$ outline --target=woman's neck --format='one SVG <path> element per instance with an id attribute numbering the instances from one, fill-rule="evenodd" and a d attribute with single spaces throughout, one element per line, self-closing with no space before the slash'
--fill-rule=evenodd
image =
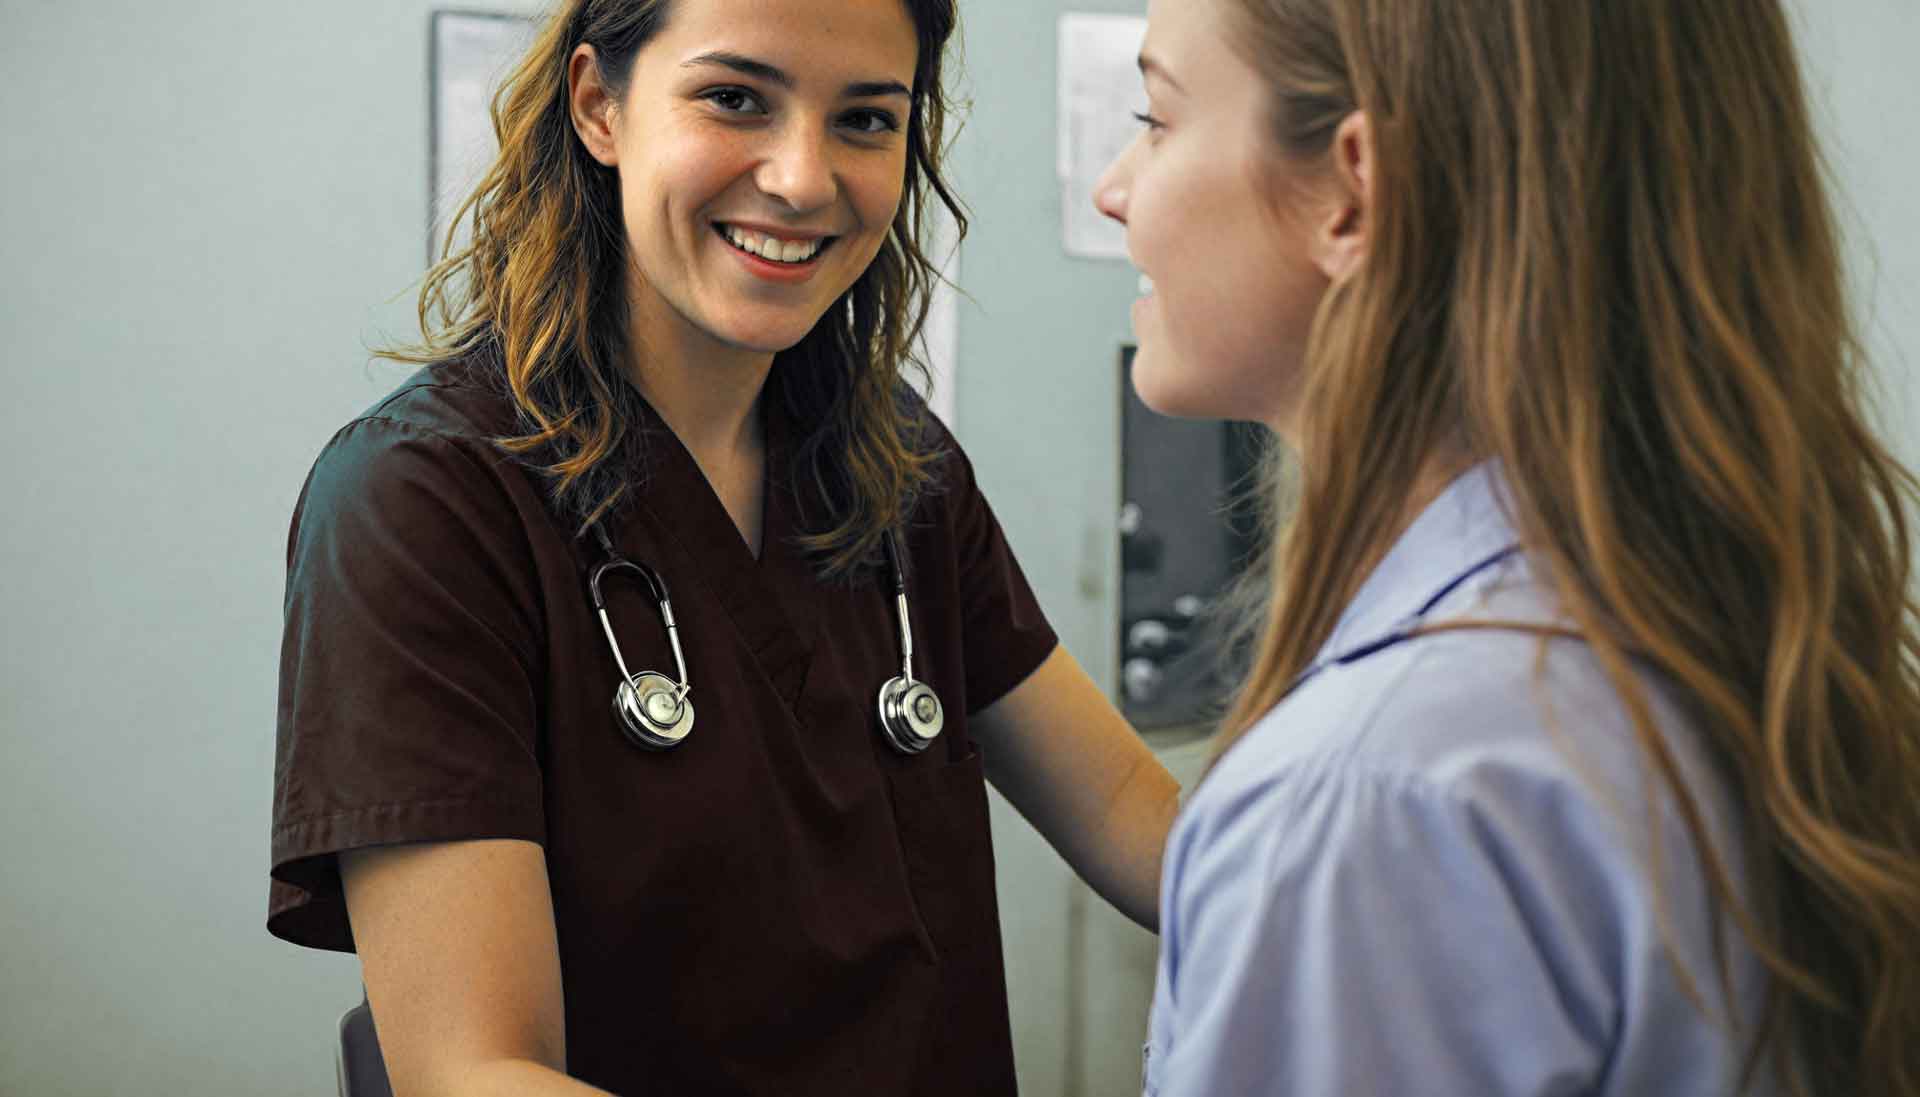
<path id="1" fill-rule="evenodd" d="M 627 373 L 635 386 L 712 479 L 716 467 L 732 464 L 741 455 L 759 454 L 764 444 L 759 402 L 773 364 L 774 354 L 726 345 L 684 322 L 644 325 L 649 331 L 634 330 Z"/>
<path id="2" fill-rule="evenodd" d="M 765 432 L 761 398 L 775 358 L 773 353 L 746 351 L 708 339 L 636 341 L 627 372 L 636 388 L 687 450 L 734 522 L 747 546 L 757 557 L 761 544 L 765 459 Z"/>

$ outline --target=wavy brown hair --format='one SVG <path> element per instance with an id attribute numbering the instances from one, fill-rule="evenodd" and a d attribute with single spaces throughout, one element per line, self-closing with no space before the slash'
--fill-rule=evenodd
<path id="1" fill-rule="evenodd" d="M 629 261 L 616 172 L 592 159 L 576 136 L 569 110 L 568 61 L 581 43 L 594 47 L 603 81 L 615 97 L 625 96 L 636 55 L 665 25 L 677 0 L 570 0 L 555 10 L 492 101 L 491 114 L 500 154 L 473 193 L 457 208 L 438 262 L 427 274 L 418 297 L 422 344 L 382 351 L 384 357 L 420 365 L 469 360 L 498 375 L 518 408 L 523 433 L 497 442 L 546 475 L 554 506 L 584 529 L 621 503 L 637 476 L 641 400 L 627 378 Z M 799 343 L 777 355 L 767 396 L 783 401 L 789 420 L 802 425 L 789 474 L 800 487 L 808 534 L 801 539 L 826 575 L 845 575 L 873 556 L 882 532 L 900 526 L 931 479 L 932 449 L 924 405 L 904 386 L 905 371 L 927 372 L 918 350 L 930 296 L 941 275 L 921 244 L 937 200 L 964 236 L 967 216 L 940 172 L 948 103 L 942 81 L 946 48 L 957 23 L 954 0 L 901 0 L 916 27 L 919 50 L 906 133 L 907 159 L 902 201 L 885 242 L 867 270 Z"/>
<path id="2" fill-rule="evenodd" d="M 1500 462 L 1523 543 L 1623 700 L 1647 762 L 1673 799 L 1706 868 L 1711 895 L 1772 974 L 1767 1008 L 1752 1032 L 1748 1078 L 1764 1066 L 1794 1093 L 1920 1095 L 1920 637 L 1910 583 L 1912 478 L 1876 439 L 1861 411 L 1868 374 L 1852 328 L 1835 225 L 1787 18 L 1776 0 L 1227 0 L 1240 46 L 1270 84 L 1274 140 L 1297 163 L 1325 158 L 1337 123 L 1357 109 L 1370 118 L 1377 185 L 1367 260 L 1323 300 L 1310 345 L 1298 461 L 1276 537 L 1254 666 L 1224 726 L 1228 743 L 1279 701 L 1406 521 L 1404 493 L 1445 454 Z M 1747 884 L 1738 887 L 1652 718 L 1636 661 L 1661 671 L 1687 698 L 1744 811 Z"/>

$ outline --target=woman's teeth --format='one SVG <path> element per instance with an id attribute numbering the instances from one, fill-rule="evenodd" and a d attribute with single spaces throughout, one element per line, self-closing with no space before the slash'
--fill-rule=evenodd
<path id="1" fill-rule="evenodd" d="M 784 241 L 729 225 L 721 225 L 721 230 L 724 237 L 736 247 L 771 261 L 786 263 L 799 263 L 811 260 L 823 249 L 829 238 L 823 238 L 807 241 Z"/>

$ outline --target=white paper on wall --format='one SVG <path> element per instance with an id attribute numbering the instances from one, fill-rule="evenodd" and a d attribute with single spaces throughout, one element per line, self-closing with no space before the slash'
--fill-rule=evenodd
<path id="1" fill-rule="evenodd" d="M 438 262 L 449 220 L 489 168 L 498 152 L 489 112 L 494 92 L 530 44 L 537 27 L 532 19 L 522 15 L 437 11 L 432 16 L 429 262 Z"/>
<path id="2" fill-rule="evenodd" d="M 1136 61 L 1146 34 L 1147 19 L 1136 16 L 1072 13 L 1061 15 L 1058 25 L 1058 172 L 1062 201 L 1063 245 L 1069 256 L 1126 259 L 1124 230 L 1116 223 L 1102 216 L 1093 206 L 1094 185 L 1106 168 L 1133 139 L 1140 125 L 1132 115 L 1146 110 L 1146 98 Z"/>

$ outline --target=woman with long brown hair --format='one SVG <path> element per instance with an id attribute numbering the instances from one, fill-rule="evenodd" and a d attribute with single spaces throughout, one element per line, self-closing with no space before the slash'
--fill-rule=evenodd
<path id="1" fill-rule="evenodd" d="M 1174 784 L 1056 642 L 957 446 L 903 382 L 936 273 L 920 248 L 933 201 L 957 210 L 942 178 L 942 55 L 956 22 L 953 0 L 572 0 L 557 10 L 494 104 L 500 157 L 463 211 L 470 236 L 425 281 L 417 375 L 329 441 L 303 491 L 290 539 L 269 929 L 300 945 L 357 951 L 394 1090 L 401 1094 L 995 1094 L 1015 1091 L 984 779 L 989 777 L 1098 890 L 1149 926 Z"/>
<path id="2" fill-rule="evenodd" d="M 1169 837 L 1146 1089 L 1153 1094 L 1920 1094 L 1920 638 L 1910 584 L 1912 479 L 1869 430 L 1832 214 L 1786 15 L 1778 1 L 1153 0 L 1142 63 L 1151 112 L 1099 191 L 1154 290 L 1136 306 L 1138 392 L 1166 413 L 1261 420 L 1283 441 L 1266 484 L 1275 530 L 1251 671 L 1223 728 L 1218 755 Z"/>

